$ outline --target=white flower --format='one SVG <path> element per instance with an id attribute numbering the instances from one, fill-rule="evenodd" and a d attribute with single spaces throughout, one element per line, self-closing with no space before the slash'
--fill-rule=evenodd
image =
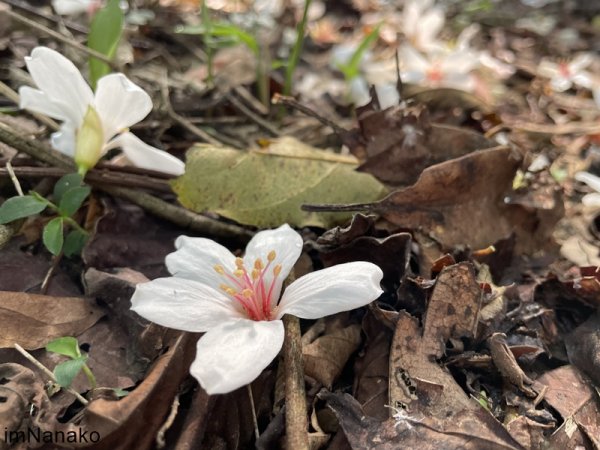
<path id="1" fill-rule="evenodd" d="M 331 267 L 305 275 L 289 285 L 279 301 L 282 284 L 302 252 L 302 237 L 286 224 L 277 229 L 258 232 L 249 243 L 244 258 L 237 258 L 224 247 L 209 239 L 181 236 L 176 241 L 177 251 L 167 256 L 166 265 L 173 277 L 162 278 L 138 285 L 132 299 L 132 309 L 144 318 L 164 326 L 191 332 L 207 332 L 198 342 L 196 358 L 189 371 L 209 394 L 227 393 L 251 382 L 267 367 L 280 351 L 284 337 L 284 328 L 281 319 L 284 314 L 291 314 L 301 318 L 314 319 L 363 306 L 378 298 L 382 291 L 379 285 L 383 275 L 379 267 L 369 262 L 354 262 Z"/>
<path id="2" fill-rule="evenodd" d="M 401 66 L 401 78 L 405 82 L 432 87 L 443 87 L 454 88 L 466 91 L 472 91 L 475 87 L 475 78 L 469 73 L 480 64 L 477 55 L 470 51 L 461 49 L 442 51 L 430 54 L 426 57 L 408 45 L 402 45 L 399 51 Z"/>
<path id="3" fill-rule="evenodd" d="M 575 180 L 585 183 L 595 191 L 597 191 L 593 193 L 587 194 L 582 198 L 582 203 L 587 206 L 592 207 L 600 207 L 600 177 L 599 177 L 588 172 L 583 171 L 575 174 Z"/>
<path id="4" fill-rule="evenodd" d="M 100 7 L 100 1 L 96 0 L 53 0 L 52 5 L 57 14 L 62 15 L 72 15 L 84 13 L 91 13 Z"/>
<path id="5" fill-rule="evenodd" d="M 544 77 L 550 78 L 550 85 L 555 92 L 562 92 L 571 88 L 573 84 L 590 89 L 593 85 L 593 79 L 590 73 L 584 70 L 587 67 L 593 62 L 593 58 L 591 54 L 587 53 L 581 53 L 574 58 L 569 62 L 565 61 L 557 63 L 551 61 L 547 59 L 542 59 L 537 70 L 538 74 Z"/>
<path id="6" fill-rule="evenodd" d="M 21 108 L 44 114 L 63 122 L 60 131 L 52 134 L 51 138 L 52 146 L 63 153 L 74 158 L 79 165 L 78 159 L 83 159 L 88 166 L 85 171 L 95 164 L 99 158 L 109 150 L 121 147 L 130 162 L 139 167 L 179 175 L 184 172 L 184 163 L 170 154 L 146 144 L 130 132 L 128 128 L 146 117 L 152 108 L 152 101 L 147 93 L 121 73 L 109 74 L 99 79 L 95 95 L 73 63 L 59 53 L 46 47 L 36 47 L 26 61 L 29 72 L 39 89 L 23 86 L 19 90 Z M 86 126 L 83 134 L 99 136 L 99 148 L 85 151 L 93 153 L 82 156 L 82 148 L 78 149 L 76 143 L 79 139 L 82 126 Z"/>
<path id="7" fill-rule="evenodd" d="M 438 41 L 437 37 L 443 26 L 445 21 L 445 16 L 443 10 L 439 7 L 434 5 L 433 0 L 407 0 L 404 5 L 402 19 L 402 31 L 412 46 L 418 50 L 425 52 L 437 51 L 444 45 Z"/>

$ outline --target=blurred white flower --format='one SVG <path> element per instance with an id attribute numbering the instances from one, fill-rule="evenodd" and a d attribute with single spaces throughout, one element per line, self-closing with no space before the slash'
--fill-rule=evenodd
<path id="1" fill-rule="evenodd" d="M 101 157 L 109 150 L 120 147 L 129 161 L 138 167 L 179 175 L 184 172 L 185 164 L 170 154 L 146 144 L 127 129 L 145 118 L 152 109 L 152 101 L 147 93 L 121 73 L 110 74 L 100 78 L 95 95 L 73 63 L 59 53 L 46 47 L 35 47 L 25 63 L 33 80 L 39 89 L 23 86 L 19 90 L 21 108 L 41 113 L 63 122 L 59 131 L 51 135 L 52 146 L 63 153 L 74 158 L 82 173 L 94 166 Z"/>
<path id="2" fill-rule="evenodd" d="M 589 53 L 581 53 L 570 61 L 562 61 L 557 63 L 547 59 L 542 59 L 537 70 L 538 75 L 545 77 L 550 79 L 550 85 L 555 92 L 562 92 L 568 90 L 574 85 L 590 89 L 593 87 L 593 79 L 591 74 L 585 70 L 593 61 L 593 56 Z"/>
<path id="3" fill-rule="evenodd" d="M 420 53 L 410 46 L 406 45 L 400 47 L 399 53 L 401 65 L 401 77 L 403 82 L 411 83 L 435 88 L 442 87 L 453 88 L 471 92 L 475 87 L 476 82 L 471 73 L 479 64 L 477 56 L 474 52 L 459 49 L 448 51 L 437 52 L 426 56 Z"/>
<path id="4" fill-rule="evenodd" d="M 190 368 L 191 373 L 209 394 L 228 393 L 251 382 L 267 367 L 280 351 L 284 338 L 283 315 L 289 314 L 306 319 L 314 319 L 363 306 L 377 299 L 381 293 L 380 283 L 383 274 L 379 266 L 366 262 L 355 262 L 342 264 L 307 274 L 291 283 L 280 298 L 283 283 L 302 252 L 302 237 L 286 224 L 278 228 L 257 233 L 249 243 L 244 258 L 237 258 L 224 247 L 209 239 L 180 236 L 176 241 L 177 251 L 167 256 L 166 265 L 172 277 L 158 279 L 138 285 L 131 301 L 133 310 L 146 319 L 166 327 L 193 332 L 207 332 L 198 340 L 196 357 Z"/>
<path id="5" fill-rule="evenodd" d="M 83 13 L 87 13 L 91 15 L 98 9 L 100 8 L 101 4 L 101 0 L 53 0 L 52 5 L 57 14 L 62 15 L 74 15 Z"/>
<path id="6" fill-rule="evenodd" d="M 444 24 L 445 20 L 445 15 L 443 9 L 435 5 L 433 0 L 407 0 L 404 5 L 402 16 L 402 27 L 401 31 L 407 39 L 411 46 L 420 51 L 427 53 L 433 51 L 437 51 L 443 48 L 444 44 L 436 39 Z"/>
<path id="7" fill-rule="evenodd" d="M 579 181 L 587 185 L 592 188 L 596 192 L 585 195 L 582 199 L 582 203 L 587 206 L 594 207 L 600 207 L 600 177 L 597 176 L 585 171 L 575 173 L 575 180 Z"/>

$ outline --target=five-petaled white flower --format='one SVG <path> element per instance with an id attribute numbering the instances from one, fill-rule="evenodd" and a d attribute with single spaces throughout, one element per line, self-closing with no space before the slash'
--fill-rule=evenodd
<path id="1" fill-rule="evenodd" d="M 544 77 L 550 78 L 550 85 L 555 92 L 562 92 L 571 88 L 574 84 L 588 89 L 592 89 L 594 84 L 592 75 L 584 69 L 590 65 L 593 61 L 593 56 L 589 53 L 581 53 L 569 61 L 562 61 L 557 63 L 543 58 L 537 69 L 538 74 Z"/>
<path id="2" fill-rule="evenodd" d="M 128 128 L 146 117 L 152 108 L 152 100 L 146 92 L 121 73 L 109 74 L 99 79 L 95 95 L 73 63 L 59 53 L 46 47 L 35 47 L 26 61 L 29 72 L 39 89 L 23 86 L 19 90 L 21 108 L 44 114 L 63 122 L 60 131 L 52 134 L 51 141 L 54 148 L 74 158 L 80 170 L 84 172 L 95 165 L 100 158 L 109 150 L 121 147 L 130 162 L 139 167 L 177 175 L 184 173 L 184 163 L 172 155 L 146 144 L 129 131 Z"/>
<path id="3" fill-rule="evenodd" d="M 283 314 L 289 314 L 306 319 L 314 319 L 363 306 L 377 299 L 382 291 L 379 284 L 383 275 L 379 267 L 369 262 L 355 262 L 338 265 L 305 275 L 289 285 L 279 300 L 283 282 L 300 256 L 302 249 L 302 237 L 286 224 L 276 229 L 258 232 L 249 243 L 244 258 L 237 258 L 224 247 L 209 239 L 181 236 L 176 241 L 177 251 L 167 256 L 166 265 L 173 277 L 162 278 L 138 285 L 132 299 L 132 309 L 146 319 L 167 327 L 193 332 L 207 332 L 198 341 L 196 358 L 191 367 L 191 373 L 209 394 L 227 393 L 251 382 L 267 367 L 280 351 L 284 339 Z"/>

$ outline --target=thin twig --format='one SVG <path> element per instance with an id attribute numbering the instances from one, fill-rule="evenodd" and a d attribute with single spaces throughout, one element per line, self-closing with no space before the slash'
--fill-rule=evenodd
<path id="1" fill-rule="evenodd" d="M 156 440 L 157 448 L 160 449 L 164 448 L 166 444 L 165 438 L 165 434 L 173 424 L 177 415 L 179 408 L 180 402 L 178 393 L 175 397 L 172 403 L 169 415 L 165 421 L 161 426 L 158 431 L 156 436 Z"/>
<path id="2" fill-rule="evenodd" d="M 251 384 L 246 385 L 250 403 L 254 429 L 255 437 L 255 438 L 257 442 L 260 437 L 260 432 L 258 426 L 256 411 Z"/>
<path id="3" fill-rule="evenodd" d="M 166 79 L 166 73 L 164 73 L 162 78 L 161 87 L 161 93 L 164 105 L 166 109 L 168 116 L 175 121 L 202 140 L 215 145 L 222 146 L 223 144 L 205 131 L 197 127 L 184 117 L 175 112 L 170 101 L 168 83 Z"/>
<path id="4" fill-rule="evenodd" d="M 299 320 L 296 316 L 285 315 L 283 319 L 285 330 L 284 348 L 285 368 L 286 423 L 286 448 L 297 450 L 309 450 L 307 412 L 302 354 L 301 337 Z"/>
<path id="5" fill-rule="evenodd" d="M 318 120 L 323 124 L 330 127 L 337 135 L 342 135 L 348 132 L 348 131 L 334 122 L 320 115 L 316 112 L 311 109 L 300 103 L 292 97 L 286 96 L 275 93 L 272 99 L 272 104 L 282 104 L 293 108 L 301 112 L 310 117 L 312 117 Z"/>
<path id="6" fill-rule="evenodd" d="M 45 276 L 42 283 L 40 288 L 41 294 L 46 295 L 48 289 L 53 275 L 62 259 L 63 253 L 62 251 L 57 255 L 53 256 L 52 263 Z"/>
<path id="7" fill-rule="evenodd" d="M 23 190 L 11 164 L 9 160 L 6 164 L 6 169 L 5 169 L 8 173 L 11 180 L 19 196 L 24 196 Z"/>
<path id="8" fill-rule="evenodd" d="M 281 136 L 282 134 L 278 129 L 273 126 L 268 122 L 256 114 L 247 107 L 236 97 L 230 93 L 227 93 L 225 96 L 230 103 L 238 110 L 247 117 L 268 132 L 274 136 Z"/>
<path id="9" fill-rule="evenodd" d="M 112 60 L 101 53 L 86 46 L 47 27 L 11 10 L 10 6 L 7 8 L 3 8 L 3 12 L 13 19 L 29 27 L 42 32 L 78 50 L 107 64 L 115 71 L 120 71 L 119 66 Z M 1 3 L 7 4 L 2 1 Z"/>
<path id="10" fill-rule="evenodd" d="M 1 0 L 5 3 L 15 8 L 25 11 L 30 14 L 34 15 L 45 20 L 47 20 L 57 24 L 63 25 L 73 31 L 86 35 L 89 33 L 89 29 L 85 26 L 79 23 L 73 21 L 67 20 L 59 16 L 55 15 L 47 15 L 42 12 L 36 8 L 22 1 L 14 0 Z"/>
<path id="11" fill-rule="evenodd" d="M 56 379 L 53 373 L 22 347 L 19 344 L 15 343 L 13 345 L 16 350 L 24 357 L 34 365 L 40 370 L 49 378 L 54 382 L 58 384 Z M 72 394 L 78 399 L 81 404 L 85 406 L 89 403 L 83 396 L 76 391 L 69 387 L 61 387 Z"/>

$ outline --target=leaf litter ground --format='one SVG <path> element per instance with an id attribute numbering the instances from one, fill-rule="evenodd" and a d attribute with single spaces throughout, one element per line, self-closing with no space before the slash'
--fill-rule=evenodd
<path id="1" fill-rule="evenodd" d="M 180 234 L 210 237 L 239 252 L 257 227 L 275 227 L 287 221 L 302 231 L 305 244 L 295 275 L 351 261 L 370 261 L 382 267 L 384 295 L 368 307 L 314 321 L 303 321 L 301 337 L 310 447 L 327 449 L 404 448 L 491 449 L 600 448 L 600 288 L 597 210 L 581 202 L 590 189 L 573 179 L 581 169 L 597 173 L 600 111 L 588 89 L 555 92 L 537 69 L 541 57 L 568 61 L 576 53 L 598 51 L 598 9 L 588 3 L 529 5 L 516 1 L 500 3 L 446 2 L 447 23 L 440 35 L 454 37 L 466 24 L 479 23 L 478 45 L 515 68 L 509 78 L 483 70 L 472 93 L 450 88 L 401 85 L 402 104 L 376 89 L 356 111 L 349 106 L 345 80 L 328 62 L 338 45 L 355 41 L 377 25 L 380 33 L 360 68 L 370 83 L 380 86 L 376 68 L 393 59 L 402 8 L 373 2 L 313 2 L 309 11 L 309 31 L 292 92 L 297 100 L 281 98 L 278 106 L 261 103 L 256 56 L 242 45 L 217 48 L 214 54 L 214 85 L 205 83 L 208 72 L 202 37 L 174 32 L 182 25 L 196 25 L 197 2 L 165 2 L 135 6 L 128 16 L 128 33 L 117 52 L 118 65 L 128 64 L 128 74 L 153 95 L 155 111 L 135 128 L 136 134 L 182 158 L 187 148 L 188 173 L 174 182 L 158 173 L 104 163 L 87 174 L 94 193 L 74 218 L 92 234 L 79 258 L 54 258 L 42 247 L 42 230 L 52 217 L 47 213 L 0 227 L 0 424 L 7 430 L 39 429 L 44 432 L 97 432 L 101 440 L 78 445 L 95 449 L 208 448 L 282 448 L 291 429 L 286 424 L 283 359 L 274 361 L 252 385 L 253 406 L 245 389 L 210 398 L 188 374 L 198 336 L 150 324 L 129 310 L 136 283 L 167 275 L 164 259 Z M 8 162 L 23 188 L 51 197 L 53 183 L 69 169 L 63 158 L 35 157 L 35 142 L 45 145 L 48 124 L 17 110 L 8 88 L 0 91 L 1 200 L 14 196 Z M 86 17 L 59 19 L 46 4 L 0 2 L 0 81 L 16 90 L 25 80 L 23 59 L 37 44 L 58 48 L 82 66 L 84 55 L 2 12 L 5 7 L 44 25 L 55 24 L 73 41 L 85 41 Z M 65 358 L 45 350 L 46 343 L 59 336 L 76 336 L 100 387 L 91 391 L 82 373 L 67 390 L 57 390 L 42 369 L 13 348 L 17 342 L 50 371 Z M 260 13 L 263 20 L 274 20 L 275 33 L 255 38 L 277 55 L 291 51 L 283 36 L 302 16 L 302 4 Z M 212 2 L 212 15 L 243 20 L 254 17 L 246 4 Z M 282 91 L 282 72 L 272 71 L 266 81 L 273 94 Z M 0 448 L 28 448 L 25 444 L 8 445 L 0 434 Z M 255 409 L 260 437 L 255 436 L 251 410 Z M 597 56 L 589 71 L 600 74 Z M 18 137 L 7 142 L 7 128 Z M 85 405 L 72 394 L 83 394 Z"/>

